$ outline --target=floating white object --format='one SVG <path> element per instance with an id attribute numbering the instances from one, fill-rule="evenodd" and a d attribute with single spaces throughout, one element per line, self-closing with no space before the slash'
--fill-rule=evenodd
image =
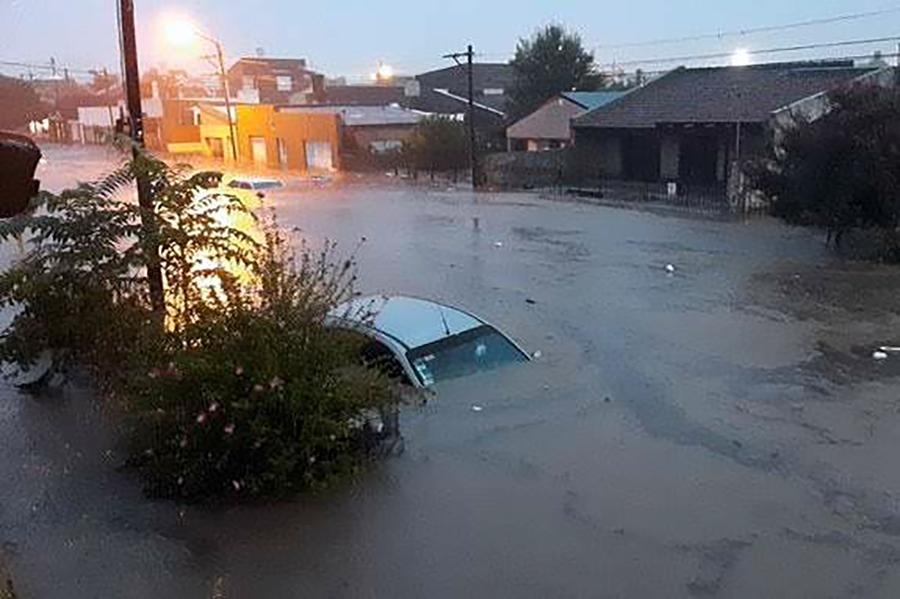
<path id="1" fill-rule="evenodd" d="M 481 412 L 483 411 L 483 407 L 477 405 L 473 405 L 472 407 L 472 411 L 477 412 Z"/>
<path id="2" fill-rule="evenodd" d="M 542 356 L 542 352 L 539 350 L 538 350 L 534 352 L 533 351 L 532 358 L 536 359 L 540 359 Z"/>
<path id="3" fill-rule="evenodd" d="M 889 353 L 900 353 L 900 347 L 887 346 L 883 346 L 878 349 L 882 352 Z"/>
<path id="4" fill-rule="evenodd" d="M 667 264 L 665 267 L 666 272 L 671 274 L 675 272 L 676 270 L 675 266 L 671 264 Z"/>
<path id="5" fill-rule="evenodd" d="M 494 243 L 494 247 L 495 247 L 499 248 L 503 246 L 503 243 L 500 241 L 498 241 Z"/>
<path id="6" fill-rule="evenodd" d="M 882 351 L 876 351 L 872 354 L 872 358 L 878 361 L 882 361 L 887 359 L 889 357 L 888 354 Z"/>

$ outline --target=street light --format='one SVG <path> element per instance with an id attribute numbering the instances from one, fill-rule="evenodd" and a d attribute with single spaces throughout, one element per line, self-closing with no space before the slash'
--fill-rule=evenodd
<path id="1" fill-rule="evenodd" d="M 737 48 L 732 54 L 730 58 L 731 66 L 737 67 L 741 67 L 750 65 L 752 60 L 750 51 L 744 48 Z"/>
<path id="2" fill-rule="evenodd" d="M 221 42 L 215 38 L 203 32 L 188 20 L 180 18 L 173 18 L 167 22 L 165 29 L 166 38 L 174 46 L 184 47 L 190 45 L 195 39 L 201 39 L 210 43 L 216 48 L 216 60 L 222 87 L 225 97 L 225 104 L 229 127 L 231 148 L 234 161 L 238 162 L 238 154 L 235 127 L 230 98 L 230 87 L 224 63 L 224 55 Z"/>

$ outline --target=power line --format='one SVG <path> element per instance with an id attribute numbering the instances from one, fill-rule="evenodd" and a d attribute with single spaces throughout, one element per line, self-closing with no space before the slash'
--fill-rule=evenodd
<path id="1" fill-rule="evenodd" d="M 72 74 L 92 75 L 96 72 L 103 69 L 92 70 L 71 68 L 60 64 L 36 63 L 0 60 L 0 66 L 4 66 L 29 69 L 55 72 L 66 71 Z"/>
<path id="2" fill-rule="evenodd" d="M 805 51 L 819 49 L 892 42 L 900 41 L 900 36 L 885 37 L 843 41 L 769 48 L 758 50 L 748 50 L 749 55 L 758 55 Z M 659 64 L 700 60 L 709 60 L 727 58 L 732 56 L 732 52 L 717 52 L 713 53 L 665 57 L 625 61 L 617 61 L 614 66 L 631 66 L 645 64 Z"/>
<path id="3" fill-rule="evenodd" d="M 812 19 L 784 24 L 732 30 L 688 36 L 656 39 L 637 42 L 630 42 L 615 44 L 598 44 L 592 47 L 599 49 L 607 49 L 639 47 L 680 43 L 749 35 L 823 25 L 869 18 L 900 12 L 900 5 L 889 8 L 873 11 L 847 14 L 831 17 Z"/>

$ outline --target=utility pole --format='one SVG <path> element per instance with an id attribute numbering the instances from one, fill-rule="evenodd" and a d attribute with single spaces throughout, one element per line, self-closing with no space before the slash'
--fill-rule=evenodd
<path id="1" fill-rule="evenodd" d="M 461 66 L 460 58 L 465 57 L 467 66 L 468 100 L 468 133 L 469 141 L 468 145 L 469 153 L 469 161 L 473 188 L 477 188 L 479 184 L 479 178 L 477 156 L 475 118 L 473 62 L 474 56 L 473 46 L 469 44 L 466 52 L 450 53 L 442 57 L 452 59 L 456 62 L 457 66 Z"/>
<path id="2" fill-rule="evenodd" d="M 225 98 L 225 104 L 228 120 L 233 161 L 238 162 L 238 152 L 237 148 L 235 126 L 232 112 L 230 96 L 230 87 L 224 61 L 222 46 L 220 42 L 216 40 L 212 40 L 216 48 L 218 67 Z"/>
<path id="3" fill-rule="evenodd" d="M 143 118 L 136 41 L 133 0 L 119 0 L 119 21 L 124 80 L 130 126 L 130 132 L 133 143 L 133 158 L 138 161 L 144 146 Z M 162 274 L 157 236 L 156 217 L 149 182 L 144 174 L 137 173 L 137 184 L 138 200 L 145 239 L 144 251 L 147 255 L 147 274 L 151 303 L 154 311 L 163 314 L 165 309 Z"/>

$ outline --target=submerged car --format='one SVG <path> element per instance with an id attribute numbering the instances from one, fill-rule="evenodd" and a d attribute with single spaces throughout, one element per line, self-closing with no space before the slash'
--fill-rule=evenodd
<path id="1" fill-rule="evenodd" d="M 227 182 L 226 187 L 232 189 L 238 189 L 250 191 L 265 191 L 284 188 L 284 183 L 278 179 L 260 178 L 246 178 L 236 177 L 231 179 Z"/>
<path id="2" fill-rule="evenodd" d="M 376 364 L 388 374 L 416 387 L 427 388 L 440 382 L 498 368 L 509 364 L 529 361 L 530 357 L 515 341 L 485 321 L 465 311 L 428 300 L 402 296 L 375 296 L 357 298 L 338 306 L 329 316 L 330 325 L 360 332 L 372 341 L 363 349 L 363 359 L 370 364 Z"/>

